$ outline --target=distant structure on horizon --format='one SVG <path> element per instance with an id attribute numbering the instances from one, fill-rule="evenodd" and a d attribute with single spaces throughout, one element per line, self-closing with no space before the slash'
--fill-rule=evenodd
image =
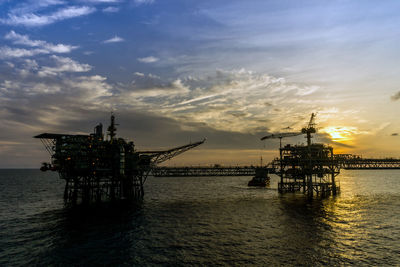
<path id="1" fill-rule="evenodd" d="M 59 172 L 60 178 L 65 180 L 64 200 L 69 204 L 100 202 L 106 200 L 116 201 L 127 200 L 136 200 L 142 198 L 144 194 L 143 186 L 149 173 L 156 165 L 204 143 L 205 139 L 201 141 L 173 148 L 168 150 L 152 151 L 136 151 L 133 142 L 128 142 L 121 138 L 116 138 L 116 130 L 115 117 L 112 113 L 110 125 L 107 129 L 107 139 L 103 134 L 103 127 L 101 123 L 94 128 L 94 133 L 87 135 L 79 135 L 44 133 L 33 137 L 40 139 L 51 156 L 51 163 L 43 163 L 41 170 L 45 171 L 50 170 Z"/>

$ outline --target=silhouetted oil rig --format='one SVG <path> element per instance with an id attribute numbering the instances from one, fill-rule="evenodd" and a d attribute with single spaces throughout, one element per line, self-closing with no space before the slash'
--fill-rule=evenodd
<path id="1" fill-rule="evenodd" d="M 208 167 L 163 167 L 157 168 L 152 172 L 156 176 L 250 176 L 256 176 L 248 183 L 257 182 L 253 185 L 264 186 L 269 182 L 269 173 L 277 174 L 280 178 L 278 185 L 278 190 L 280 193 L 295 192 L 302 192 L 310 196 L 314 194 L 323 196 L 332 194 L 335 195 L 340 189 L 336 183 L 335 178 L 340 172 L 341 167 L 352 166 L 356 163 L 362 165 L 360 158 L 354 157 L 350 155 L 334 155 L 332 147 L 326 145 L 311 142 L 312 134 L 316 133 L 315 121 L 315 114 L 313 113 L 307 126 L 303 128 L 298 132 L 293 132 L 277 133 L 262 137 L 261 140 L 279 138 L 280 140 L 280 157 L 275 159 L 270 163 L 265 166 L 260 165 L 259 167 L 250 166 L 238 167 L 224 167 L 220 166 Z M 282 148 L 282 138 L 297 136 L 302 134 L 306 135 L 307 145 L 286 145 Z"/>
<path id="2" fill-rule="evenodd" d="M 133 142 L 128 142 L 121 138 L 116 138 L 115 116 L 111 114 L 111 122 L 107 132 L 108 138 L 104 138 L 103 131 L 103 127 L 101 123 L 94 128 L 94 133 L 87 135 L 79 135 L 44 133 L 34 137 L 40 139 L 51 156 L 51 163 L 43 163 L 41 170 L 44 171 L 50 170 L 59 172 L 60 178 L 66 181 L 64 193 L 64 198 L 67 203 L 85 203 L 100 202 L 106 200 L 116 201 L 123 200 L 133 200 L 140 199 L 144 194 L 143 186 L 149 173 L 156 165 L 195 147 L 201 145 L 205 140 L 166 150 L 156 151 L 136 151 Z"/>
<path id="3" fill-rule="evenodd" d="M 115 116 L 111 115 L 111 123 L 107 131 L 107 137 L 104 139 L 102 123 L 94 127 L 94 133 L 87 135 L 77 135 L 44 133 L 34 137 L 40 138 L 51 156 L 51 163 L 43 163 L 41 170 L 45 171 L 50 170 L 59 172 L 60 178 L 66 181 L 64 193 L 64 198 L 67 203 L 84 203 L 99 202 L 105 200 L 115 201 L 140 199 L 144 194 L 143 186 L 150 171 L 154 176 L 175 177 L 214 176 L 257 176 L 258 172 L 262 171 L 262 178 L 270 179 L 268 174 L 277 174 L 280 178 L 278 189 L 279 193 L 296 192 L 302 192 L 311 197 L 315 194 L 322 196 L 337 194 L 340 189 L 335 180 L 341 169 L 400 169 L 400 159 L 387 158 L 383 159 L 363 158 L 359 156 L 348 154 L 334 154 L 331 146 L 311 142 L 312 134 L 316 133 L 314 112 L 307 126 L 296 132 L 277 133 L 264 136 L 261 140 L 272 139 L 276 138 L 280 139 L 280 156 L 265 166 L 243 166 L 225 167 L 217 164 L 212 167 L 157 167 L 158 164 L 204 143 L 205 139 L 201 141 L 166 150 L 154 151 L 136 151 L 133 142 L 128 142 L 121 138 L 116 138 Z M 282 138 L 297 136 L 305 133 L 307 141 L 307 145 L 292 145 L 288 144 L 282 147 Z"/>
<path id="4" fill-rule="evenodd" d="M 315 115 L 313 112 L 307 126 L 303 128 L 300 132 L 278 133 L 262 137 L 261 140 L 276 138 L 280 138 L 280 155 L 279 159 L 275 159 L 273 163 L 277 168 L 276 172 L 280 177 L 280 181 L 278 184 L 278 190 L 280 193 L 301 191 L 309 196 L 313 196 L 314 192 L 318 195 L 323 195 L 336 194 L 340 188 L 336 185 L 335 178 L 340 172 L 340 162 L 335 158 L 332 147 L 323 144 L 311 143 L 312 134 L 316 132 L 315 121 Z M 307 145 L 287 145 L 283 147 L 281 142 L 282 138 L 301 135 L 305 133 L 307 140 Z"/>

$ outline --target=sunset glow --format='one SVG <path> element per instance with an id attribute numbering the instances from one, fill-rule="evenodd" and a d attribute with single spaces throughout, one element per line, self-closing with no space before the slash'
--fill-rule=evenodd
<path id="1" fill-rule="evenodd" d="M 88 133 L 99 121 L 107 126 L 110 112 L 114 111 L 118 124 L 118 136 L 133 139 L 138 149 L 167 148 L 208 137 L 198 156 L 177 158 L 179 162 L 215 162 L 209 156 L 213 150 L 224 150 L 222 162 L 248 163 L 252 155 L 247 152 L 265 146 L 268 151 L 275 149 L 273 154 L 269 152 L 264 158 L 276 157 L 277 143 L 273 139 L 260 145 L 260 138 L 289 126 L 298 131 L 308 123 L 311 113 L 317 113 L 316 122 L 324 142 L 331 144 L 336 142 L 335 149 L 355 148 L 351 153 L 365 153 L 395 156 L 400 155 L 399 84 L 399 68 L 400 18 L 396 12 L 400 7 L 399 1 L 381 1 L 379 5 L 372 1 L 228 1 L 136 0 L 104 1 L 100 0 L 70 1 L 0 1 L 0 120 L 2 127 L 0 142 L 0 167 L 35 167 L 49 156 L 41 150 L 41 144 L 30 137 L 42 132 L 69 133 Z M 303 137 L 286 140 L 293 143 L 304 142 Z M 381 140 L 380 145 L 374 145 L 375 140 Z"/>
<path id="2" fill-rule="evenodd" d="M 353 127 L 327 127 L 323 129 L 323 133 L 324 132 L 328 133 L 332 141 L 339 142 L 344 142 L 348 141 L 353 140 L 354 136 L 355 132 L 356 134 L 356 129 Z"/>

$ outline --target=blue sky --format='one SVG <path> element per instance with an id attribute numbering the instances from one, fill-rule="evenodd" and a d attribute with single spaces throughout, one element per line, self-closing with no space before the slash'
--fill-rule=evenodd
<path id="1" fill-rule="evenodd" d="M 61 0 L 15 1 L 0 0 L 0 117 L 3 127 L 0 137 L 0 167 L 33 167 L 48 156 L 31 136 L 43 132 L 89 132 L 97 122 L 107 122 L 110 111 L 114 111 L 120 121 L 120 136 L 133 138 L 139 148 L 158 148 L 178 145 L 206 136 L 209 140 L 202 148 L 180 157 L 176 163 L 211 163 L 240 164 L 255 163 L 261 154 L 268 158 L 274 157 L 276 142 L 264 144 L 258 141 L 262 135 L 279 131 L 289 125 L 297 129 L 304 125 L 312 112 L 317 112 L 320 131 L 317 140 L 330 143 L 340 152 L 384 156 L 397 156 L 400 151 L 392 148 L 400 143 L 394 134 L 400 132 L 398 113 L 400 54 L 398 47 L 400 36 L 399 1 L 236 1 L 87 0 L 65 1 Z M 291 142 L 302 142 L 301 138 Z"/>

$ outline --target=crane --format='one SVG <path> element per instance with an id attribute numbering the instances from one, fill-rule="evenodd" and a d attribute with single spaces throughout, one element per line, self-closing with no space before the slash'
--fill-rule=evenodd
<path id="1" fill-rule="evenodd" d="M 302 134 L 306 134 L 307 141 L 307 145 L 310 146 L 311 144 L 312 133 L 316 133 L 316 130 L 315 125 L 316 127 L 315 120 L 316 114 L 312 112 L 310 120 L 307 126 L 303 128 L 302 128 L 300 132 L 295 132 L 277 133 L 268 135 L 261 138 L 261 140 L 270 139 L 274 139 L 279 138 L 280 140 L 280 149 L 281 147 L 282 138 L 297 136 Z"/>
<path id="2" fill-rule="evenodd" d="M 307 126 L 303 128 L 302 128 L 301 132 L 305 134 L 306 134 L 307 141 L 307 145 L 310 146 L 311 144 L 311 140 L 312 136 L 311 135 L 312 133 L 316 133 L 316 129 L 315 126 L 316 126 L 315 122 L 315 118 L 316 114 L 312 112 L 310 120 Z"/>
<path id="3" fill-rule="evenodd" d="M 282 138 L 289 137 L 297 136 L 302 134 L 302 132 L 288 132 L 286 133 L 280 133 L 272 134 L 262 137 L 261 140 L 270 139 L 274 139 L 279 138 L 280 140 L 280 147 L 281 149 L 282 142 Z"/>
<path id="4" fill-rule="evenodd" d="M 200 141 L 177 147 L 168 150 L 152 151 L 137 151 L 138 154 L 143 157 L 143 156 L 147 156 L 153 166 L 157 164 L 161 163 L 174 157 L 193 148 L 198 146 L 202 144 L 206 141 L 205 137 L 202 141 Z"/>

